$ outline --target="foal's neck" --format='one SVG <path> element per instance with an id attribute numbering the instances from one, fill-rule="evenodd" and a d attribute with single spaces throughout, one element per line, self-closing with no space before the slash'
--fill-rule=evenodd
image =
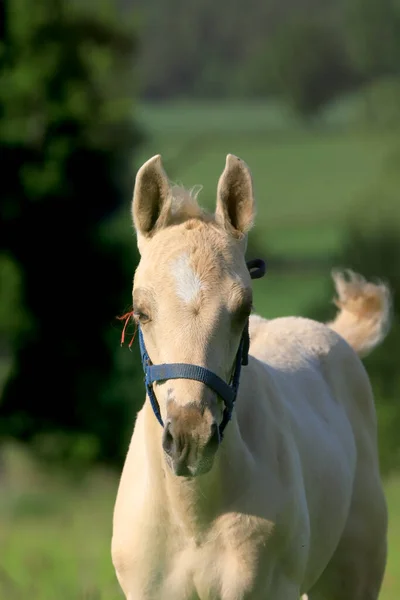
<path id="1" fill-rule="evenodd" d="M 215 457 L 214 464 L 210 472 L 204 475 L 193 478 L 179 477 L 173 474 L 166 462 L 162 448 L 162 431 L 154 416 L 148 401 L 146 401 L 145 410 L 145 422 L 146 438 L 148 446 L 148 465 L 150 479 L 153 483 L 163 507 L 167 512 L 171 521 L 193 538 L 198 538 L 205 532 L 216 518 L 229 509 L 236 497 L 242 494 L 246 485 L 246 475 L 250 476 L 252 464 L 252 459 L 240 436 L 239 430 L 235 417 L 228 425 L 224 439 Z"/>

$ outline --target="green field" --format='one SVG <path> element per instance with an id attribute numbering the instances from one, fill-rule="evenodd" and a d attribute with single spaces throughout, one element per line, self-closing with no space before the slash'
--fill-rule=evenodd
<path id="1" fill-rule="evenodd" d="M 0 504 L 0 599 L 8 600 L 122 600 L 111 562 L 110 551 L 112 512 L 118 480 L 115 474 L 99 470 L 83 480 L 68 480 L 64 477 L 42 473 L 17 446 L 7 450 L 5 472 L 2 476 Z M 386 490 L 390 514 L 389 559 L 381 600 L 398 600 L 400 596 L 400 573 L 398 567 L 398 558 L 400 554 L 400 479 L 396 478 L 386 483 Z"/>

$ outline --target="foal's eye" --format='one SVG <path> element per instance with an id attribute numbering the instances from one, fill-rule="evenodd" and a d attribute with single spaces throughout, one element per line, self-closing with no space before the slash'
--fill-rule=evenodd
<path id="1" fill-rule="evenodd" d="M 239 307 L 235 312 L 235 320 L 240 323 L 249 317 L 252 311 L 252 305 L 251 303 L 246 303 Z"/>
<path id="2" fill-rule="evenodd" d="M 150 321 L 150 317 L 145 313 L 139 310 L 134 309 L 133 314 L 135 320 L 141 322 L 139 323 L 144 324 Z"/>

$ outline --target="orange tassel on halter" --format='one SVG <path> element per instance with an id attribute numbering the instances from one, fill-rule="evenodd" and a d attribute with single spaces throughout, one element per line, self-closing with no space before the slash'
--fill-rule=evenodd
<path id="1" fill-rule="evenodd" d="M 135 325 L 135 330 L 129 343 L 128 347 L 129 347 L 130 350 L 137 332 L 137 324 L 134 318 L 134 314 L 133 311 L 131 311 L 121 316 L 117 317 L 118 320 L 125 321 L 121 336 L 121 346 L 123 346 L 125 342 L 125 337 L 126 329 L 131 319 L 134 321 Z"/>

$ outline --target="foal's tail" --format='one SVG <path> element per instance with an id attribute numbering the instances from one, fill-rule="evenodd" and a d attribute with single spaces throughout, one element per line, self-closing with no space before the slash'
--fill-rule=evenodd
<path id="1" fill-rule="evenodd" d="M 332 275 L 338 297 L 333 300 L 339 310 L 335 319 L 326 324 L 333 330 L 342 336 L 360 356 L 365 356 L 384 340 L 390 328 L 391 312 L 391 295 L 388 286 L 381 282 L 376 284 L 366 281 L 364 277 L 348 270 L 344 272 L 333 272 Z"/>

